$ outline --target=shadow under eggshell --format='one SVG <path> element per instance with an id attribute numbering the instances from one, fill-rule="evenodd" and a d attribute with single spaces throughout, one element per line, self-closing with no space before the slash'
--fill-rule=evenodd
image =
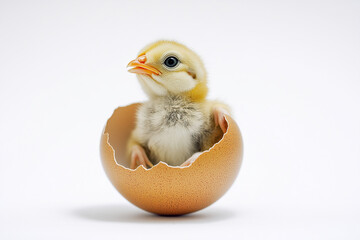
<path id="1" fill-rule="evenodd" d="M 188 167 L 173 167 L 161 162 L 150 169 L 146 169 L 141 166 L 134 170 L 129 169 L 129 163 L 126 157 L 126 144 L 131 132 L 135 126 L 136 111 L 139 104 L 132 104 L 132 105 L 117 108 L 107 122 L 101 138 L 101 143 L 100 147 L 102 163 L 106 173 L 111 182 L 118 191 L 129 201 L 140 208 L 150 212 L 162 215 L 179 215 L 194 212 L 204 208 L 210 205 L 220 198 L 230 187 L 234 181 L 239 171 L 242 162 L 243 150 L 243 143 L 240 131 L 236 123 L 230 116 L 226 116 L 228 124 L 228 128 L 222 139 L 209 150 L 204 152 Z"/>

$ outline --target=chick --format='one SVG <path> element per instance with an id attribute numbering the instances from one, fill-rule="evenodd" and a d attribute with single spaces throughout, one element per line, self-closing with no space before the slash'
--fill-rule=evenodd
<path id="1" fill-rule="evenodd" d="M 151 44 L 141 50 L 137 58 L 128 64 L 129 72 L 135 73 L 144 91 L 150 99 L 141 105 L 137 112 L 136 126 L 132 133 L 126 149 L 130 160 L 130 168 L 134 169 L 138 166 L 150 167 L 161 161 L 173 166 L 188 166 L 199 156 L 200 152 L 208 149 L 221 138 L 227 129 L 227 125 L 224 114 L 229 114 L 229 109 L 227 105 L 216 101 L 210 101 L 206 99 L 208 90 L 206 72 L 203 64 L 199 56 L 187 47 L 174 41 L 161 40 Z"/>

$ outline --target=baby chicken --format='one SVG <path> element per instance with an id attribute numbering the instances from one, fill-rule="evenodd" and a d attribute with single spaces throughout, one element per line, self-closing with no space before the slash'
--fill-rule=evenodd
<path id="1" fill-rule="evenodd" d="M 161 161 L 173 166 L 188 166 L 199 156 L 201 151 L 207 150 L 220 139 L 227 129 L 227 125 L 224 114 L 229 114 L 229 108 L 225 104 L 215 101 L 206 100 L 208 90 L 206 72 L 202 62 L 198 55 L 185 46 L 176 42 L 162 40 L 148 45 L 141 51 L 137 58 L 128 64 L 129 72 L 135 73 L 143 89 L 150 99 L 141 105 L 137 112 L 137 121 L 127 146 L 128 155 L 130 159 L 130 168 L 134 169 L 140 165 L 150 167 Z"/>

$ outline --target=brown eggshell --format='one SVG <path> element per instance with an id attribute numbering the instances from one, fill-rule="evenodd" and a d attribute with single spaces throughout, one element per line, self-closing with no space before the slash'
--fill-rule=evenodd
<path id="1" fill-rule="evenodd" d="M 129 201 L 140 208 L 150 212 L 162 215 L 178 215 L 190 213 L 204 208 L 210 205 L 220 198 L 230 187 L 234 181 L 239 171 L 242 162 L 243 150 L 243 144 L 240 131 L 236 123 L 230 116 L 226 116 L 228 124 L 228 128 L 222 139 L 209 150 L 204 152 L 189 167 L 173 167 L 161 162 L 150 169 L 146 169 L 141 166 L 134 170 L 128 168 L 130 164 L 126 157 L 126 144 L 131 132 L 135 126 L 135 116 L 138 104 L 131 105 L 117 108 L 107 122 L 101 138 L 101 143 L 100 147 L 102 163 L 106 173 L 115 188 Z"/>

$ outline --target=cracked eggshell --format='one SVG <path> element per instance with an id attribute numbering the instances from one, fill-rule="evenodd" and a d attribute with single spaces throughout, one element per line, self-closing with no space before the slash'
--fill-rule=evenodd
<path id="1" fill-rule="evenodd" d="M 242 162 L 243 150 L 243 143 L 240 131 L 236 123 L 230 116 L 225 116 L 228 123 L 228 128 L 222 139 L 207 151 L 204 151 L 189 167 L 177 167 L 169 166 L 165 163 L 161 162 L 150 169 L 146 169 L 141 166 L 135 170 L 129 169 L 129 162 L 126 156 L 126 144 L 131 132 L 135 126 L 136 111 L 139 104 L 132 104 L 132 105 L 117 108 L 107 122 L 102 135 L 100 147 L 102 163 L 106 173 L 111 182 L 118 191 L 129 201 L 140 208 L 147 211 L 161 215 L 179 215 L 194 212 L 204 208 L 210 205 L 220 198 L 230 187 L 234 181 L 239 171 Z"/>

